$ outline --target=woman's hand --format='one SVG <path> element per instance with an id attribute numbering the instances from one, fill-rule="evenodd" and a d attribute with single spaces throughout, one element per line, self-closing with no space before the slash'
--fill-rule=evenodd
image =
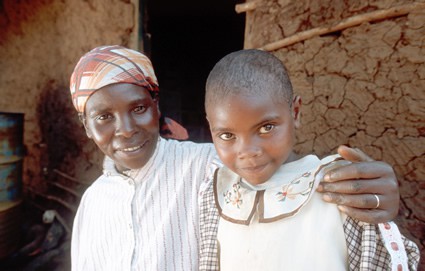
<path id="1" fill-rule="evenodd" d="M 353 163 L 329 171 L 324 177 L 324 179 L 316 190 L 322 193 L 325 201 L 338 204 L 339 209 L 351 217 L 362 221 L 375 224 L 390 221 L 397 215 L 399 206 L 399 192 L 397 180 L 393 169 L 389 164 L 379 161 L 375 161 L 358 149 L 355 149 L 344 146 L 338 147 L 338 153 L 345 159 Z"/>

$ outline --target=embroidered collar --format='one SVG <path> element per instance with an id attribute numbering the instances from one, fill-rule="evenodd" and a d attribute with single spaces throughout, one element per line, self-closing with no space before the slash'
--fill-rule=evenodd
<path id="1" fill-rule="evenodd" d="M 215 203 L 222 218 L 234 223 L 249 225 L 254 213 L 257 212 L 260 223 L 266 223 L 293 216 L 300 211 L 301 208 L 307 204 L 323 176 L 330 168 L 332 162 L 343 159 L 338 155 L 329 156 L 321 160 L 316 155 L 308 155 L 296 161 L 282 165 L 274 175 L 266 182 L 260 185 L 252 185 L 224 166 L 216 171 L 214 177 L 214 191 Z M 328 170 L 321 170 L 326 166 Z"/>

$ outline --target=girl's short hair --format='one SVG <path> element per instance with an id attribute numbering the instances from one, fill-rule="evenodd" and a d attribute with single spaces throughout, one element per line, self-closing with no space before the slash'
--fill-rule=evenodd
<path id="1" fill-rule="evenodd" d="M 205 108 L 218 102 L 229 96 L 242 94 L 255 95 L 269 95 L 278 102 L 287 102 L 290 106 L 293 98 L 293 89 L 286 69 L 283 63 L 276 57 L 272 54 L 264 51 L 253 49 L 247 49 L 234 52 L 227 55 L 220 60 L 212 69 L 207 79 L 206 85 Z"/>

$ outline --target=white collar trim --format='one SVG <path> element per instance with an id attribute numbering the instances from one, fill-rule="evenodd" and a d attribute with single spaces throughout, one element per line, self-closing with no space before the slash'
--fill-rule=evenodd
<path id="1" fill-rule="evenodd" d="M 214 178 L 214 193 L 216 205 L 221 216 L 230 222 L 249 225 L 253 215 L 258 212 L 259 222 L 266 223 L 293 216 L 299 212 L 301 208 L 307 204 L 317 187 L 323 176 L 330 168 L 334 168 L 336 160 L 341 160 L 340 155 L 335 155 L 329 156 L 321 160 L 316 155 L 308 155 L 296 161 L 282 165 L 274 175 L 266 182 L 260 185 L 255 186 L 242 179 L 228 168 L 223 167 L 216 171 Z M 325 166 L 328 170 L 323 170 Z"/>

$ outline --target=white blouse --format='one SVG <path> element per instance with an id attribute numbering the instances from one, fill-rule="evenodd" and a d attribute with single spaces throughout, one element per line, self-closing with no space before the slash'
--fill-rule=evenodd
<path id="1" fill-rule="evenodd" d="M 129 171 L 129 176 L 124 176 L 116 171 L 110 158 L 105 160 L 104 173 L 86 190 L 80 204 L 74 223 L 72 239 L 72 270 L 198 270 L 198 249 L 199 233 L 198 196 L 200 185 L 208 180 L 216 167 L 212 162 L 215 152 L 212 144 L 199 144 L 161 139 L 153 156 L 142 169 Z"/>

